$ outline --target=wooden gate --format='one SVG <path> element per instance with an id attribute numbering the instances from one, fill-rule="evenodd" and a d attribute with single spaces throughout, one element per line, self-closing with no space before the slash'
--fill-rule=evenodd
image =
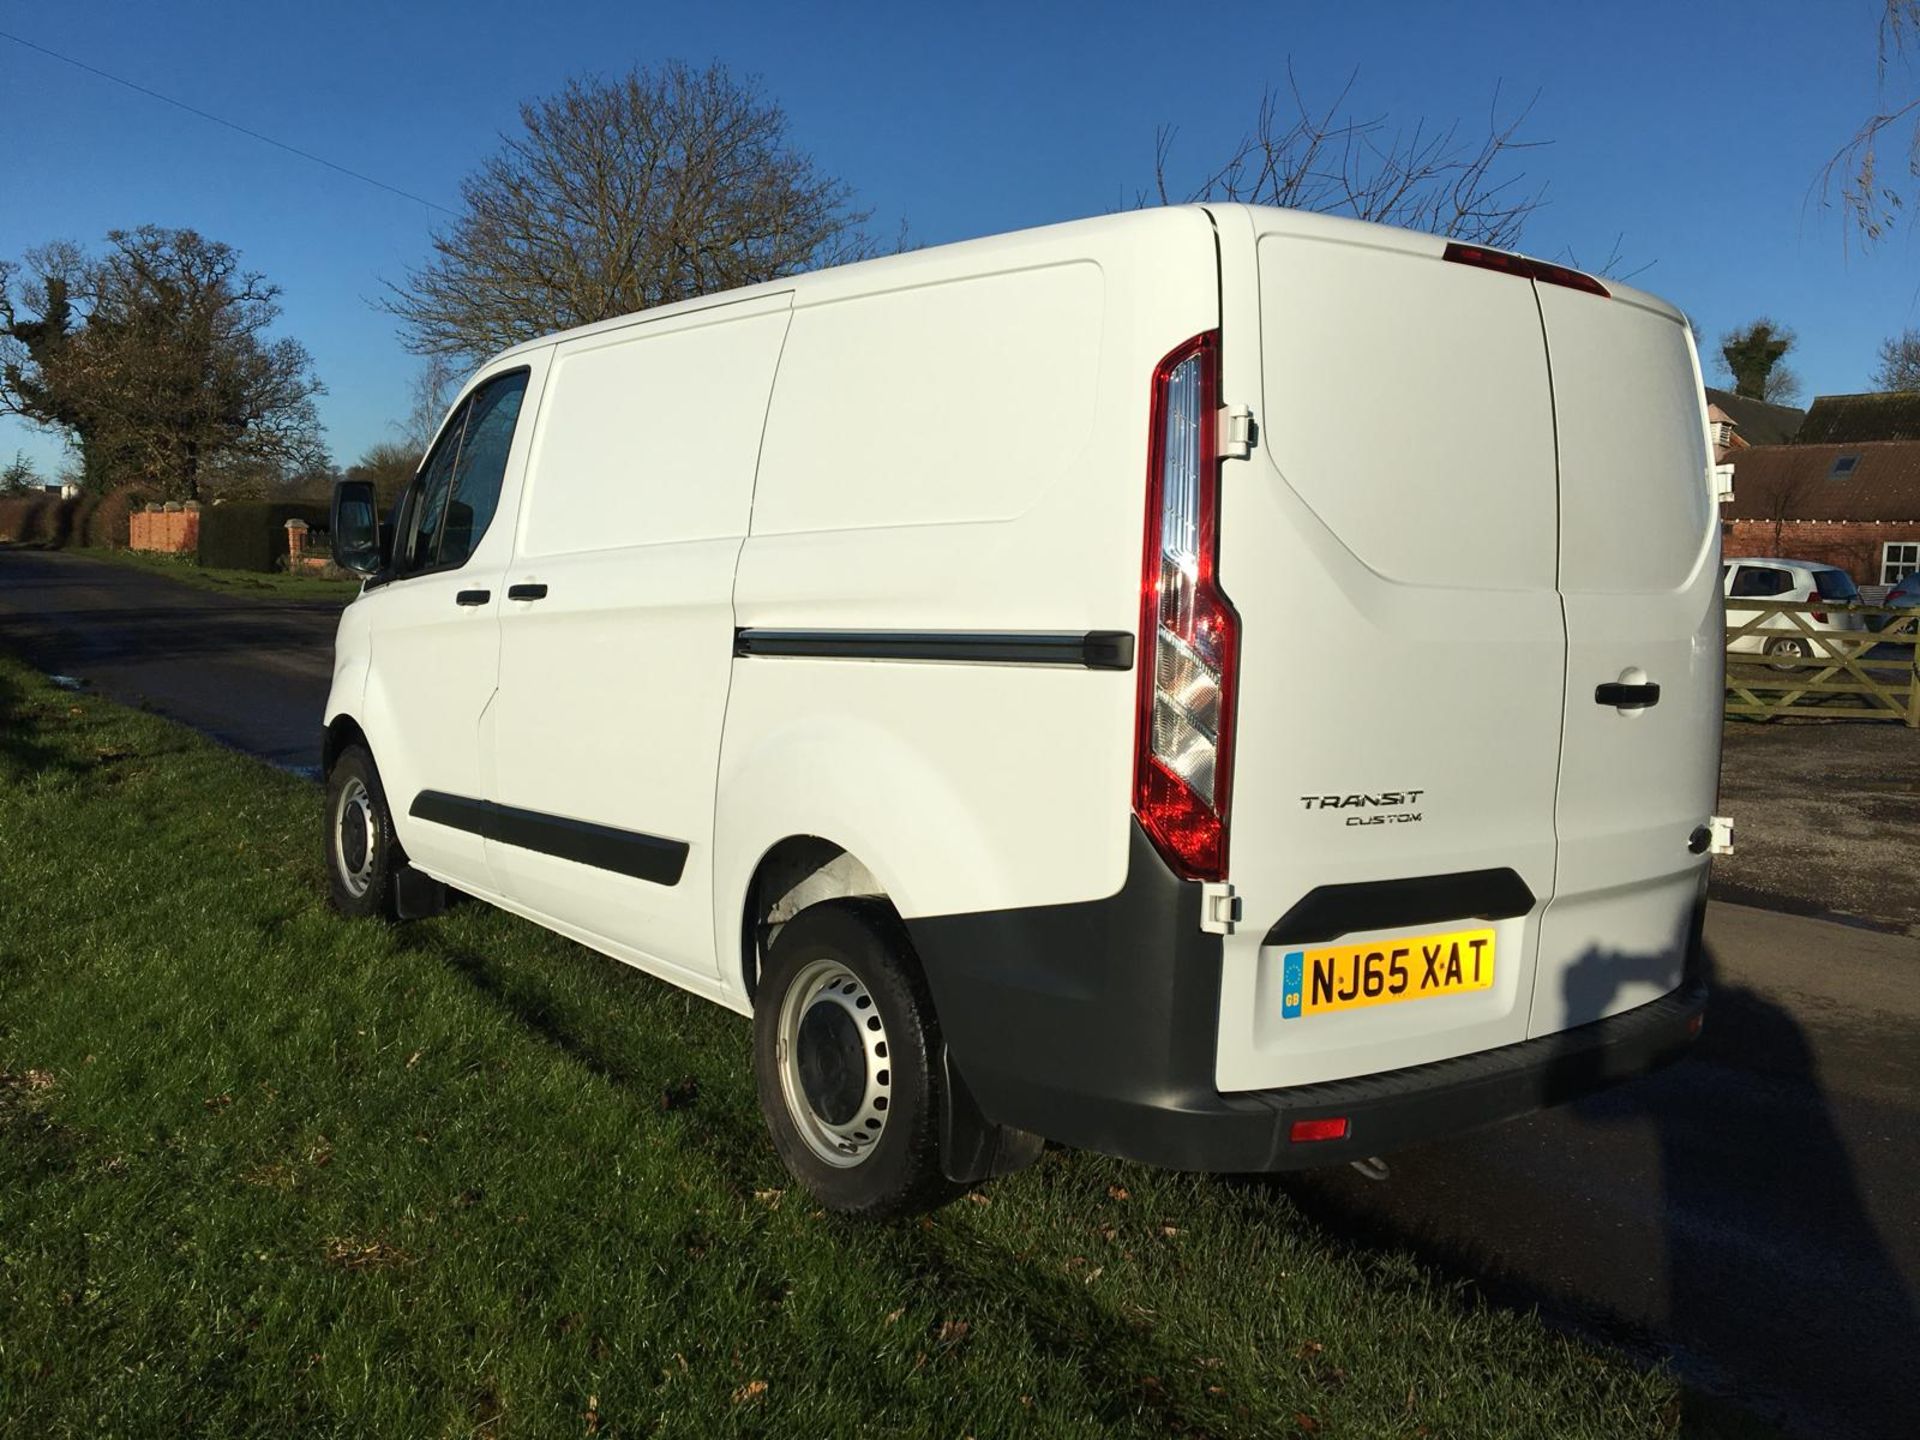
<path id="1" fill-rule="evenodd" d="M 1897 721 L 1920 730 L 1920 607 L 1890 608 L 1863 605 L 1837 606 L 1829 602 L 1779 602 L 1743 598 L 1730 604 L 1726 634 L 1727 716 L 1769 720 L 1781 716 L 1811 716 L 1824 719 Z M 1832 628 L 1846 616 L 1860 616 L 1865 628 L 1857 631 Z"/>

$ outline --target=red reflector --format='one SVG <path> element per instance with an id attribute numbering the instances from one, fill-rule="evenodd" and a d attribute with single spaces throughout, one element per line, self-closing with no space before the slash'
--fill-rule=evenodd
<path id="1" fill-rule="evenodd" d="M 1294 1143 L 1345 1139 L 1349 1132 L 1349 1120 L 1345 1117 L 1293 1121 L 1290 1127 L 1289 1140 Z"/>
<path id="2" fill-rule="evenodd" d="M 1486 247 L 1450 242 L 1443 253 L 1443 260 L 1494 270 L 1519 277 L 1571 288 L 1610 299 L 1610 291 L 1598 280 L 1578 270 Z"/>
<path id="3" fill-rule="evenodd" d="M 1700 1013 L 1691 1017 L 1687 1023 L 1687 1031 L 1690 1036 L 1696 1037 L 1702 1032 L 1704 1021 L 1704 1014 Z"/>

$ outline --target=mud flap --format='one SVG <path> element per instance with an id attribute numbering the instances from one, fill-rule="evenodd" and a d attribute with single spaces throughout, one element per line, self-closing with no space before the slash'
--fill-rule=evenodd
<path id="1" fill-rule="evenodd" d="M 412 920 L 428 918 L 442 914 L 447 907 L 447 890 L 445 885 L 407 864 L 399 870 L 395 877 L 395 911 L 400 920 Z"/>
<path id="2" fill-rule="evenodd" d="M 982 1113 L 970 1089 L 943 1046 L 942 1063 L 945 1079 L 940 1138 L 941 1168 L 947 1179 L 960 1184 L 969 1184 L 1021 1170 L 1038 1158 L 1046 1143 L 1039 1134 L 991 1123 Z"/>

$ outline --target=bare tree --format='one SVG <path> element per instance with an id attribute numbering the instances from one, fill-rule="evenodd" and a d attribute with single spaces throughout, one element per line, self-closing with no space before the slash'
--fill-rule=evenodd
<path id="1" fill-rule="evenodd" d="M 390 289 L 383 306 L 399 318 L 406 342 L 415 352 L 473 359 L 548 332 L 864 256 L 875 249 L 864 228 L 870 212 L 851 209 L 851 190 L 790 145 L 786 114 L 750 80 L 739 80 L 720 64 L 699 71 L 674 61 L 654 71 L 637 68 L 611 82 L 575 78 L 558 95 L 521 105 L 522 130 L 461 185 L 465 212 L 433 241 L 435 258 Z"/>
<path id="2" fill-rule="evenodd" d="M 1920 391 L 1920 331 L 1909 327 L 1901 335 L 1883 340 L 1879 353 L 1879 363 L 1872 378 L 1874 389 L 1881 391 Z"/>
<path id="3" fill-rule="evenodd" d="M 409 389 L 409 408 L 405 419 L 394 423 L 403 446 L 411 449 L 416 461 L 422 456 L 437 432 L 450 405 L 454 388 L 460 378 L 449 358 L 443 354 L 431 353 L 426 356 Z"/>
<path id="4" fill-rule="evenodd" d="M 1840 205 L 1845 230 L 1867 248 L 1885 235 L 1920 184 L 1920 94 L 1913 85 L 1912 48 L 1920 36 L 1920 0 L 1885 0 L 1877 31 L 1876 87 L 1873 108 L 1850 140 L 1825 163 L 1817 183 L 1822 206 Z"/>
<path id="5" fill-rule="evenodd" d="M 1509 248 L 1516 244 L 1530 215 L 1543 202 L 1544 188 L 1528 184 L 1524 172 L 1510 168 L 1520 152 L 1542 143 L 1521 138 L 1533 101 L 1502 119 L 1500 93 L 1496 87 L 1484 132 L 1464 133 L 1459 122 L 1437 127 L 1420 118 L 1407 125 L 1392 124 L 1384 115 L 1360 120 L 1344 114 L 1358 75 L 1354 72 L 1327 106 L 1310 105 L 1289 65 L 1286 92 L 1264 91 L 1253 126 L 1218 164 L 1184 185 L 1169 179 L 1176 128 L 1163 124 L 1156 133 L 1155 191 L 1138 197 L 1141 204 L 1222 201 L 1292 207 L 1415 228 L 1489 246 Z"/>

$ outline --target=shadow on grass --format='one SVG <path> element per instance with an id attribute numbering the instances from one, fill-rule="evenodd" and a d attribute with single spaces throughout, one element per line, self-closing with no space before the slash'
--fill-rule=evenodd
<path id="1" fill-rule="evenodd" d="M 75 760 L 62 745 L 48 743 L 42 739 L 42 720 L 46 707 L 36 700 L 11 676 L 0 671 L 0 756 L 21 774 L 32 775 L 52 772 L 73 778 L 85 774 L 91 767 Z"/>
<path id="2" fill-rule="evenodd" d="M 1199 1439 L 1225 1433 L 1245 1433 L 1249 1412 L 1228 1398 L 1204 1393 L 1213 1373 L 1197 1369 L 1197 1360 L 1155 1343 L 1148 1326 L 1131 1322 L 1101 1303 L 1085 1285 L 980 1236 L 910 1218 L 889 1224 L 821 1216 L 824 1236 L 869 1267 L 883 1263 L 889 1272 L 877 1286 L 880 1294 L 921 1297 L 952 1316 L 990 1312 L 1017 1298 L 1021 1325 L 1035 1349 L 1086 1374 L 1097 1421 L 1117 1432 L 1137 1428 L 1145 1414 L 1157 1429 Z M 575 1027 L 537 979 L 507 973 L 497 964 L 417 925 L 400 934 L 400 949 L 446 966 L 509 1020 L 651 1111 L 663 1109 L 661 1090 L 636 1074 L 620 1057 Z M 761 1125 L 741 1121 L 736 1107 L 696 1101 L 679 1137 L 714 1168 L 738 1200 L 749 1204 L 767 1174 L 754 1160 L 772 1153 Z M 637 973 L 621 980 L 644 987 L 663 983 Z M 927 1352 L 937 1357 L 943 1346 L 929 1338 Z M 1065 1156 L 1049 1156 L 1045 1163 L 1074 1163 Z"/>

